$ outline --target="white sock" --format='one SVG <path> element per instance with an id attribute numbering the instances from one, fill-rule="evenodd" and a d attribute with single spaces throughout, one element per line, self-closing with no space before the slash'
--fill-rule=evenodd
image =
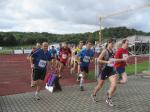
<path id="1" fill-rule="evenodd" d="M 83 77 L 81 77 L 80 82 L 80 87 L 83 86 L 84 81 Z"/>
<path id="2" fill-rule="evenodd" d="M 38 92 L 36 90 L 35 95 L 38 95 Z"/>

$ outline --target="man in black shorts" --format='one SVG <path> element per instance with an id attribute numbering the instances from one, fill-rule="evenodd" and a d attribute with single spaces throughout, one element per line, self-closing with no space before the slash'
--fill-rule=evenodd
<path id="1" fill-rule="evenodd" d="M 39 91 L 40 93 L 42 82 L 43 84 L 43 80 L 45 79 L 46 72 L 47 70 L 47 66 L 49 62 L 47 61 L 51 61 L 51 56 L 48 52 L 48 44 L 47 42 L 43 42 L 42 47 L 42 48 L 33 53 L 31 57 L 32 57 L 31 60 L 31 67 L 33 70 L 33 81 L 35 82 L 36 86 L 35 98 L 38 100 L 40 99 L 38 95 Z"/>
<path id="2" fill-rule="evenodd" d="M 81 50 L 77 55 L 78 58 L 79 56 L 80 60 L 80 73 L 78 77 L 78 79 L 80 82 L 80 90 L 83 91 L 84 89 L 84 85 L 83 87 L 84 81 L 84 80 L 89 71 L 89 65 L 91 61 L 92 59 L 93 61 L 94 53 L 91 49 L 92 45 L 92 44 L 89 40 L 86 44 L 86 48 Z"/>

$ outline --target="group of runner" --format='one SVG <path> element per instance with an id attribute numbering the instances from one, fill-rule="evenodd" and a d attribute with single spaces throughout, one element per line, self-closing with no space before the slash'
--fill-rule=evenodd
<path id="1" fill-rule="evenodd" d="M 32 76 L 31 81 L 31 86 L 36 86 L 35 98 L 39 100 L 39 93 L 41 89 L 41 86 L 46 74 L 47 69 L 48 70 L 57 72 L 58 76 L 58 78 L 62 78 L 63 76 L 63 72 L 65 67 L 69 67 L 71 75 L 72 74 L 76 74 L 77 78 L 77 80 L 80 84 L 80 90 L 84 92 L 84 81 L 89 71 L 89 67 L 90 63 L 94 62 L 94 51 L 92 43 L 88 40 L 85 44 L 83 41 L 80 41 L 78 45 L 73 47 L 72 48 L 68 47 L 67 43 L 63 42 L 58 49 L 53 46 L 52 45 L 51 49 L 48 49 L 48 45 L 49 46 L 47 42 L 43 42 L 40 49 L 39 46 L 35 51 L 35 48 L 28 57 L 29 61 L 30 60 L 32 72 L 31 75 Z M 126 61 L 128 60 L 128 49 L 127 51 L 128 45 L 128 40 L 123 40 L 120 48 L 118 48 L 114 53 L 114 50 L 115 40 L 111 39 L 109 39 L 106 46 L 101 52 L 98 58 L 97 58 L 99 65 L 98 83 L 97 84 L 93 91 L 92 95 L 91 96 L 94 102 L 96 102 L 96 96 L 97 92 L 101 89 L 106 79 L 109 78 L 110 83 L 110 87 L 106 95 L 107 96 L 106 101 L 110 106 L 114 106 L 111 99 L 116 89 L 117 85 L 117 83 L 123 83 L 123 84 L 127 82 L 127 76 L 125 72 Z M 121 78 L 118 79 L 118 75 L 116 74 L 121 74 Z"/>
<path id="2" fill-rule="evenodd" d="M 99 79 L 97 84 L 93 91 L 92 95 L 91 96 L 94 102 L 96 102 L 96 96 L 97 92 L 101 89 L 106 79 L 109 78 L 110 84 L 108 91 L 106 93 L 106 104 L 107 102 L 109 106 L 113 106 L 112 99 L 112 97 L 117 87 L 117 83 L 121 83 L 123 84 L 127 83 L 127 76 L 125 70 L 126 63 L 129 57 L 128 56 L 128 49 L 127 51 L 129 41 L 125 39 L 126 40 L 123 40 L 120 48 L 118 48 L 114 53 L 113 49 L 115 44 L 115 40 L 112 39 L 108 40 L 108 41 L 105 49 L 103 49 L 98 58 L 99 66 L 100 71 L 98 75 L 98 79 Z M 118 80 L 118 76 L 122 78 L 120 78 Z"/>

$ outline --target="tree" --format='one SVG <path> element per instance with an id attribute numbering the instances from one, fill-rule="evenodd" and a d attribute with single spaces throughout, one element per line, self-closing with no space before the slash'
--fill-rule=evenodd
<path id="1" fill-rule="evenodd" d="M 17 45 L 17 41 L 14 35 L 9 33 L 6 33 L 6 34 L 3 39 L 3 42 L 5 46 L 16 46 Z"/>

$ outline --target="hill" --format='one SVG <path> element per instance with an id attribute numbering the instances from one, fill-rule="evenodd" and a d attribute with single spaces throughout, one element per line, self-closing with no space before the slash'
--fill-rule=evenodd
<path id="1" fill-rule="evenodd" d="M 35 42 L 39 42 L 48 41 L 49 43 L 62 42 L 64 41 L 70 43 L 77 43 L 81 40 L 83 41 L 87 41 L 88 39 L 93 41 L 98 41 L 99 39 L 99 31 L 94 31 L 96 32 L 90 32 L 75 34 L 55 34 L 44 32 L 40 33 L 36 32 L 0 32 L 0 46 L 9 46 L 26 45 L 31 45 L 37 43 Z M 138 31 L 135 29 L 131 29 L 124 27 L 116 27 L 112 28 L 106 28 L 102 30 L 102 33 L 103 39 L 106 39 L 110 37 L 117 38 L 124 38 L 128 36 L 137 35 L 139 35 L 150 36 L 150 32 L 148 33 L 142 31 Z"/>

